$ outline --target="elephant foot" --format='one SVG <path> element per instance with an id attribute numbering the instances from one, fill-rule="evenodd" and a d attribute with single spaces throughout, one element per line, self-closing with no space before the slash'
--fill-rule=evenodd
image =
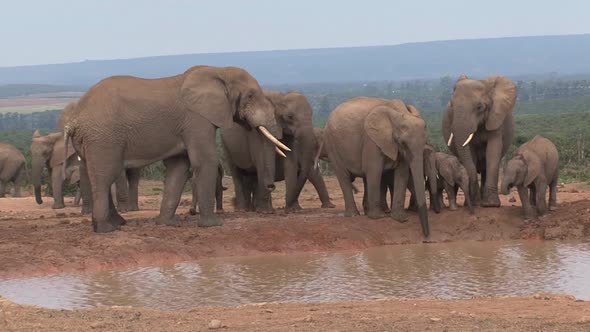
<path id="1" fill-rule="evenodd" d="M 409 205 L 407 209 L 408 211 L 417 212 L 418 210 L 417 206 L 413 205 Z"/>
<path id="2" fill-rule="evenodd" d="M 527 208 L 523 209 L 523 213 L 524 219 L 529 221 L 535 219 L 535 213 L 533 209 L 534 208 L 526 209 Z"/>
<path id="3" fill-rule="evenodd" d="M 286 213 L 299 211 L 303 210 L 301 206 L 300 206 L 298 202 L 295 203 L 287 207 L 285 207 L 285 211 Z"/>
<path id="4" fill-rule="evenodd" d="M 128 205 L 127 211 L 139 211 L 139 207 L 136 205 L 130 205 L 129 207 Z"/>
<path id="5" fill-rule="evenodd" d="M 224 212 L 224 210 L 222 209 L 216 209 L 215 213 L 219 214 L 223 214 Z"/>
<path id="6" fill-rule="evenodd" d="M 94 232 L 99 233 L 107 233 L 115 231 L 120 229 L 120 225 L 116 225 L 108 222 L 105 222 L 97 223 L 93 221 L 93 228 Z"/>
<path id="7" fill-rule="evenodd" d="M 557 206 L 553 205 L 550 205 L 549 207 L 549 211 L 555 211 L 557 210 Z"/>
<path id="8" fill-rule="evenodd" d="M 483 207 L 500 207 L 501 205 L 501 203 L 498 195 L 496 194 L 490 194 L 482 200 L 481 205 Z"/>
<path id="9" fill-rule="evenodd" d="M 155 220 L 156 225 L 178 226 L 180 225 L 180 221 L 175 218 L 174 216 L 171 218 L 167 218 L 160 216 L 158 216 Z"/>
<path id="10" fill-rule="evenodd" d="M 401 223 L 404 223 L 408 221 L 409 219 L 409 217 L 406 212 L 402 210 L 403 211 L 392 211 L 391 214 L 391 218 Z"/>
<path id="11" fill-rule="evenodd" d="M 335 204 L 334 204 L 330 201 L 329 201 L 325 203 L 322 203 L 321 208 L 325 209 L 326 208 L 334 208 L 336 207 Z"/>
<path id="12" fill-rule="evenodd" d="M 199 227 L 210 227 L 221 226 L 222 224 L 221 219 L 214 215 L 211 215 L 211 216 L 204 217 L 206 216 L 201 216 L 197 223 Z"/>
<path id="13" fill-rule="evenodd" d="M 255 210 L 257 211 L 256 212 L 263 214 L 274 214 L 275 212 L 273 208 L 259 208 Z"/>
<path id="14" fill-rule="evenodd" d="M 369 213 L 365 214 L 371 219 L 380 219 L 385 217 L 386 216 L 384 212 L 379 209 L 380 210 L 369 211 Z"/>
<path id="15" fill-rule="evenodd" d="M 344 215 L 345 217 L 349 217 L 358 216 L 360 215 L 359 211 L 355 208 L 354 210 L 350 209 L 345 210 Z"/>
<path id="16" fill-rule="evenodd" d="M 452 211 L 454 211 L 458 210 L 458 207 L 456 203 L 450 203 L 449 205 L 449 209 Z"/>
<path id="17" fill-rule="evenodd" d="M 83 215 L 87 215 L 92 213 L 92 209 L 90 207 L 86 206 L 82 206 L 81 213 Z"/>
<path id="18" fill-rule="evenodd" d="M 65 204 L 63 203 L 55 203 L 52 205 L 52 209 L 61 209 L 65 208 Z"/>
<path id="19" fill-rule="evenodd" d="M 195 208 L 190 208 L 189 211 L 189 215 L 193 215 L 193 216 L 198 214 L 198 213 Z"/>

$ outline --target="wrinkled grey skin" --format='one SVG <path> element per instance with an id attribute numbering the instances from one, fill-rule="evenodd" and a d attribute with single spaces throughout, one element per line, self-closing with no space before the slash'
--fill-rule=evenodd
<path id="1" fill-rule="evenodd" d="M 115 209 L 109 188 L 125 168 L 140 168 L 162 159 L 167 169 L 160 213 L 156 220 L 156 224 L 178 225 L 175 215 L 184 186 L 189 176 L 189 168 L 198 170 L 199 225 L 204 227 L 221 225 L 221 220 L 213 213 L 218 159 L 215 137 L 217 128 L 229 128 L 236 122 L 268 143 L 264 145 L 264 150 L 273 155 L 275 146 L 263 134 L 265 130 L 274 135 L 278 132 L 273 105 L 264 95 L 257 81 L 244 69 L 233 67 L 194 66 L 180 75 L 155 79 L 145 79 L 129 76 L 115 76 L 104 79 L 92 87 L 78 100 L 75 113 L 65 124 L 65 136 L 71 138 L 72 144 L 81 158 L 81 185 L 89 183 L 92 196 L 92 221 L 94 232 L 112 232 L 126 222 Z M 264 169 L 265 179 L 274 176 L 274 169 Z M 265 187 L 269 192 L 275 186 L 270 180 Z"/>
<path id="2" fill-rule="evenodd" d="M 538 216 L 546 214 L 546 192 L 548 186 L 550 191 L 549 202 L 549 210 L 553 211 L 556 207 L 556 201 L 559 161 L 559 154 L 554 144 L 548 139 L 538 134 L 534 138 L 520 146 L 515 152 L 511 160 L 509 160 L 504 170 L 501 188 L 501 194 L 508 195 L 511 187 L 517 187 L 522 205 L 524 217 L 528 219 L 534 218 L 535 208 Z"/>
<path id="3" fill-rule="evenodd" d="M 116 206 L 119 212 L 135 211 L 139 211 L 138 196 L 138 188 L 141 170 L 142 169 L 125 169 L 117 178 L 114 185 L 117 188 L 111 190 L 117 203 Z M 71 102 L 65 107 L 58 120 L 57 129 L 63 132 L 67 122 L 75 116 L 78 110 L 76 107 L 78 102 Z M 87 214 L 92 212 L 92 205 L 90 193 L 87 193 L 84 206 L 82 208 L 82 214 Z M 77 194 L 77 197 L 81 196 L 84 191 L 89 192 L 89 188 L 80 187 Z M 69 160 L 67 166 L 69 168 Z"/>
<path id="4" fill-rule="evenodd" d="M 515 125 L 512 112 L 516 99 L 516 87 L 511 80 L 502 76 L 493 76 L 480 80 L 474 80 L 462 75 L 455 84 L 453 95 L 443 115 L 442 128 L 444 139 L 453 154 L 457 156 L 466 169 L 469 175 L 471 200 L 473 204 L 485 207 L 497 207 L 501 205 L 498 194 L 498 182 L 500 162 L 511 144 Z M 478 180 L 477 173 L 481 174 L 481 192 Z"/>
<path id="5" fill-rule="evenodd" d="M 475 212 L 470 197 L 469 176 L 466 169 L 460 162 L 457 157 L 441 152 L 436 152 L 435 155 L 439 194 L 438 196 L 441 206 L 444 206 L 442 193 L 443 189 L 447 192 L 450 210 L 457 210 L 456 196 L 459 188 L 463 190 L 465 197 L 465 206 L 467 206 L 471 214 Z"/>
<path id="6" fill-rule="evenodd" d="M 51 183 L 53 200 L 52 209 L 63 209 L 65 206 L 62 188 L 65 180 L 73 184 L 79 182 L 79 163 L 77 155 L 71 146 L 66 153 L 62 133 L 52 133 L 44 136 L 43 137 L 37 129 L 33 134 L 30 148 L 32 169 L 32 180 L 37 204 L 42 204 L 43 202 L 41 195 L 41 181 L 43 169 L 47 167 Z M 67 155 L 68 163 L 64 175 L 63 169 L 64 159 Z"/>
<path id="7" fill-rule="evenodd" d="M 424 164 L 424 173 L 425 177 L 424 180 L 429 193 L 430 205 L 430 209 L 436 213 L 440 213 L 441 209 L 438 184 L 436 180 L 437 172 L 435 154 L 436 153 L 432 145 L 426 143 L 424 150 L 423 158 Z M 417 210 L 413 180 L 410 178 L 408 182 L 408 188 L 411 194 L 408 210 L 415 211 Z M 393 187 L 391 187 L 389 192 L 391 192 Z M 383 196 L 385 196 L 385 191 L 383 191 Z M 384 198 L 383 197 L 385 203 L 385 197 Z"/>
<path id="8" fill-rule="evenodd" d="M 316 156 L 314 160 L 314 167 L 319 171 L 318 162 L 320 159 L 324 161 L 329 162 L 328 155 L 324 147 L 323 128 L 314 128 L 314 134 L 318 143 L 318 150 L 315 152 Z M 357 194 L 359 191 L 357 187 L 352 183 L 354 180 L 354 176 L 351 180 L 352 189 L 354 194 Z M 330 208 L 335 207 L 331 202 L 328 196 L 328 203 L 326 207 Z M 322 202 L 322 207 L 324 207 L 324 201 L 320 195 L 320 199 Z M 320 192 L 316 186 L 316 191 Z"/>
<path id="9" fill-rule="evenodd" d="M 220 163 L 218 167 L 218 172 L 216 182 L 215 201 L 216 199 L 216 213 L 223 213 L 223 191 L 227 190 L 227 188 L 223 186 L 222 181 L 224 175 L 224 171 L 222 166 Z M 191 207 L 188 213 L 192 215 L 197 215 L 198 194 L 197 190 L 198 186 L 197 182 L 198 180 L 197 176 L 193 172 L 193 175 L 191 179 L 192 197 Z"/>
<path id="10" fill-rule="evenodd" d="M 5 143 L 0 143 L 0 197 L 5 197 L 6 189 L 8 183 L 12 182 L 14 187 L 14 192 L 13 197 L 21 197 L 21 187 L 22 181 L 25 177 L 26 163 L 25 157 L 23 155 L 17 148 L 12 145 Z"/>
<path id="11" fill-rule="evenodd" d="M 406 190 L 410 173 L 414 181 L 419 218 L 424 236 L 429 237 L 428 214 L 425 199 L 424 169 L 423 156 L 426 139 L 426 130 L 425 123 L 416 109 L 400 100 L 389 100 L 376 98 L 358 97 L 341 104 L 330 114 L 324 130 L 324 145 L 342 190 L 345 201 L 345 216 L 359 215 L 353 195 L 351 177 L 364 177 L 366 182 L 365 190 L 367 194 L 368 216 L 373 219 L 385 216 L 381 206 L 381 182 L 383 173 L 394 169 L 394 185 L 391 215 L 393 219 L 403 222 L 408 220 L 404 207 Z"/>

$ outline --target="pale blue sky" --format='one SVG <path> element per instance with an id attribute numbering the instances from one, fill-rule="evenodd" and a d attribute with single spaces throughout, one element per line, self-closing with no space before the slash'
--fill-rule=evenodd
<path id="1" fill-rule="evenodd" d="M 2 0 L 0 7 L 0 66 L 72 62 L 88 59 L 106 59 L 193 53 L 380 45 L 425 41 L 470 38 L 590 33 L 590 1 L 584 0 L 486 0 L 407 1 L 377 0 L 348 1 L 344 0 L 213 0 L 209 1 L 167 0 Z"/>

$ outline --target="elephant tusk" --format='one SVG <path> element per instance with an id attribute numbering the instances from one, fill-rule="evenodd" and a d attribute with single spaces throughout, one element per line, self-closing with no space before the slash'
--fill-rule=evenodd
<path id="1" fill-rule="evenodd" d="M 425 181 L 428 181 L 428 176 L 425 176 Z"/>
<path id="2" fill-rule="evenodd" d="M 279 148 L 275 146 L 275 150 L 280 156 L 281 154 L 281 156 L 286 158 L 286 156 L 283 151 L 279 149 Z"/>
<path id="3" fill-rule="evenodd" d="M 282 149 L 286 151 L 291 151 L 291 149 L 289 148 L 281 142 L 275 137 L 263 126 L 259 126 L 258 128 L 262 134 L 277 146 Z"/>
<path id="4" fill-rule="evenodd" d="M 78 155 L 77 157 L 77 160 L 80 161 L 81 161 L 81 159 Z"/>
<path id="5" fill-rule="evenodd" d="M 463 144 L 462 146 L 465 147 L 472 139 L 474 135 L 472 132 L 467 139 Z"/>
<path id="6" fill-rule="evenodd" d="M 448 146 L 451 146 L 452 141 L 453 137 L 453 133 L 451 133 L 447 143 Z"/>

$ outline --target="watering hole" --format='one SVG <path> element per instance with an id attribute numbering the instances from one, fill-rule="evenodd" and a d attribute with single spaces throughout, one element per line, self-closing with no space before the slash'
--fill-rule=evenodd
<path id="1" fill-rule="evenodd" d="M 173 309 L 207 306 L 220 306 L 262 302 L 315 302 L 376 299 L 385 297 L 406 298 L 469 298 L 475 296 L 529 295 L 538 292 L 565 293 L 590 301 L 590 243 L 526 241 L 522 242 L 464 242 L 431 244 L 384 246 L 361 251 L 334 252 L 328 253 L 212 259 L 166 266 L 138 268 L 125 271 L 111 271 L 58 274 L 42 277 L 0 280 L 0 295 L 18 303 L 65 309 L 88 308 L 104 305 L 111 305 Z"/>

